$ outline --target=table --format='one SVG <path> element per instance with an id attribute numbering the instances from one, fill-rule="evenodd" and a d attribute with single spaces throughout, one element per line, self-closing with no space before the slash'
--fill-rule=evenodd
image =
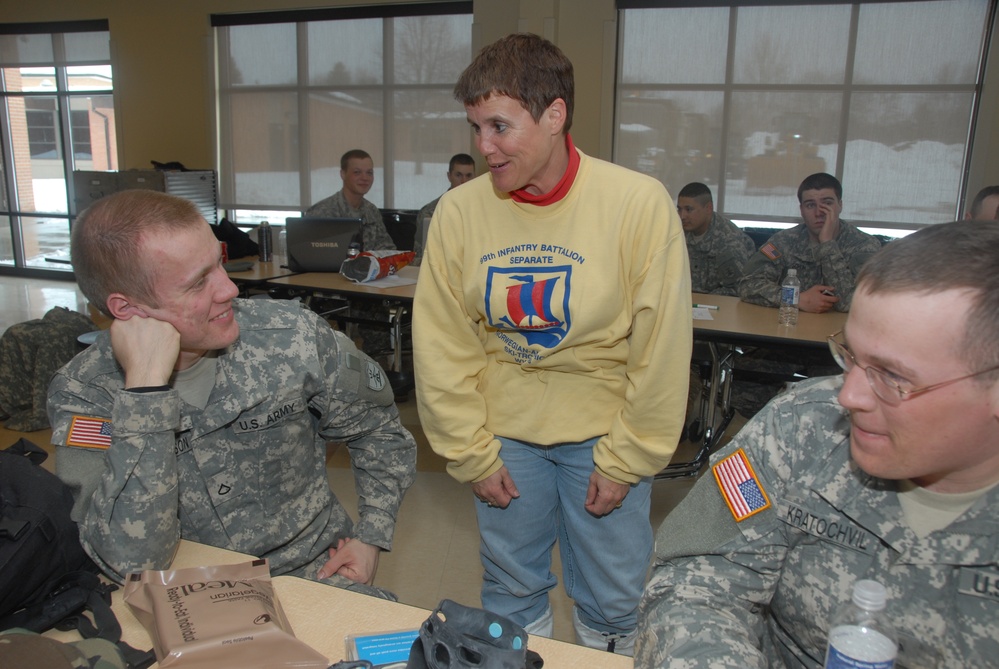
<path id="1" fill-rule="evenodd" d="M 309 272 L 277 277 L 267 281 L 268 284 L 327 294 L 341 295 L 357 298 L 377 300 L 387 300 L 411 306 L 415 296 L 416 284 L 412 283 L 400 286 L 384 287 L 377 284 L 354 282 L 335 272 Z M 416 281 L 419 275 L 419 267 L 407 266 L 398 271 L 398 276 Z"/>
<path id="2" fill-rule="evenodd" d="M 747 303 L 734 296 L 692 293 L 692 303 L 698 305 L 710 305 L 717 308 L 708 310 L 712 320 L 693 320 L 694 340 L 706 342 L 710 361 L 710 371 L 704 385 L 708 394 L 705 403 L 705 409 L 699 419 L 705 428 L 700 446 L 694 458 L 688 461 L 671 463 L 654 477 L 659 480 L 697 475 L 706 463 L 712 450 L 717 446 L 735 413 L 729 402 L 733 375 L 733 362 L 737 346 L 825 348 L 827 336 L 843 329 L 847 317 L 846 313 L 831 311 L 820 314 L 800 312 L 796 326 L 782 326 L 777 323 L 777 309 Z"/>
<path id="3" fill-rule="evenodd" d="M 718 306 L 717 310 L 710 310 L 713 320 L 693 320 L 693 326 L 695 339 L 739 345 L 786 346 L 813 348 L 825 348 L 827 336 L 843 329 L 848 314 L 834 311 L 819 314 L 800 312 L 797 326 L 780 326 L 777 322 L 778 309 L 745 303 L 736 297 L 717 295 L 692 293 L 692 303 Z"/>
<path id="4" fill-rule="evenodd" d="M 344 638 L 349 634 L 368 633 L 417 628 L 431 615 L 428 610 L 347 591 L 320 583 L 291 576 L 273 577 L 276 593 L 297 637 L 324 655 L 333 663 L 345 658 Z M 531 635 L 528 646 L 544 657 L 546 669 L 577 669 L 584 666 L 605 669 L 629 669 L 634 666 L 631 658 L 607 653 L 567 643 Z M 221 549 L 183 540 L 172 566 L 176 568 L 245 562 L 253 557 Z M 120 589 L 112 593 L 112 607 L 121 625 L 123 640 L 136 648 L 146 650 L 152 645 L 148 634 L 125 603 Z"/>
<path id="5" fill-rule="evenodd" d="M 245 295 L 250 288 L 263 286 L 270 280 L 295 274 L 287 265 L 287 259 L 285 255 L 272 254 L 272 260 L 268 262 L 260 262 L 258 256 L 231 260 L 235 263 L 249 260 L 253 260 L 253 266 L 247 270 L 235 272 L 228 272 L 229 277 L 240 289 L 240 294 Z"/>
<path id="6" fill-rule="evenodd" d="M 339 273 L 301 273 L 267 280 L 266 285 L 307 292 L 311 295 L 339 296 L 344 298 L 386 302 L 390 304 L 390 320 L 377 322 L 366 319 L 353 319 L 357 322 L 387 325 L 391 331 L 394 344 L 394 353 L 391 368 L 386 372 L 393 390 L 400 396 L 414 386 L 414 380 L 402 367 L 402 331 L 406 314 L 411 312 L 416 290 L 416 281 L 419 275 L 419 267 L 410 265 L 399 270 L 398 276 L 413 282 L 404 285 L 388 286 L 369 283 L 357 283 L 346 278 Z"/>

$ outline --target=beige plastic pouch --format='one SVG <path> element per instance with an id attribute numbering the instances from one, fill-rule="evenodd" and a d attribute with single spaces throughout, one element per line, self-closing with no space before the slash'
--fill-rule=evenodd
<path id="1" fill-rule="evenodd" d="M 273 589 L 267 560 L 259 559 L 247 563 L 158 571 L 148 571 L 130 574 L 124 588 L 124 600 L 149 633 L 160 668 L 183 669 L 233 667 L 244 669 L 293 667 L 297 669 L 326 669 L 329 665 L 327 658 L 296 638 Z"/>

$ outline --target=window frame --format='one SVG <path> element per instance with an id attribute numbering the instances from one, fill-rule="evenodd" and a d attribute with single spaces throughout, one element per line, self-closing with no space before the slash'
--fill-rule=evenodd
<path id="1" fill-rule="evenodd" d="M 399 92 L 422 90 L 450 93 L 455 82 L 423 84 L 400 83 L 393 81 L 393 39 L 391 19 L 451 15 L 468 15 L 471 27 L 473 3 L 467 0 L 402 4 L 389 4 L 233 14 L 214 14 L 210 17 L 216 40 L 216 95 L 215 144 L 219 169 L 219 205 L 238 225 L 256 222 L 238 217 L 236 212 L 247 212 L 258 216 L 268 211 L 288 215 L 290 207 L 265 203 L 241 202 L 237 194 L 233 149 L 226 144 L 226 137 L 232 138 L 231 105 L 234 95 L 258 92 L 295 94 L 297 103 L 297 164 L 300 212 L 331 193 L 314 191 L 312 185 L 315 166 L 311 164 L 310 145 L 310 97 L 318 93 L 347 91 L 380 96 L 383 133 L 383 156 L 370 151 L 379 170 L 383 197 L 383 209 L 393 209 L 396 205 L 396 180 L 393 124 L 397 122 L 394 98 Z M 308 24 L 315 21 L 355 20 L 358 19 L 383 19 L 382 76 L 379 83 L 315 84 L 309 82 Z M 230 47 L 228 27 L 272 24 L 295 23 L 297 79 L 293 85 L 249 85 L 233 83 L 229 57 Z M 273 142 L 268 136 L 260 141 Z"/>
<path id="2" fill-rule="evenodd" d="M 723 96 L 720 148 L 714 193 L 716 210 L 725 212 L 738 224 L 745 226 L 770 225 L 774 227 L 791 227 L 801 222 L 799 217 L 728 210 L 725 202 L 728 189 L 726 168 L 732 130 L 733 96 L 740 93 L 832 92 L 841 96 L 834 165 L 827 164 L 826 169 L 842 182 L 848 153 L 847 146 L 852 138 L 848 127 L 854 96 L 869 93 L 920 93 L 939 94 L 958 93 L 971 96 L 970 112 L 964 142 L 958 187 L 954 195 L 953 219 L 960 217 L 967 195 L 967 183 L 986 75 L 985 69 L 997 8 L 996 2 L 988 2 L 985 13 L 982 38 L 976 58 L 975 79 L 973 83 L 945 84 L 862 84 L 853 82 L 854 60 L 858 48 L 857 41 L 859 17 L 862 6 L 917 3 L 925 0 L 857 0 L 850 2 L 839 0 L 692 0 L 616 0 L 618 15 L 614 92 L 613 161 L 622 161 L 622 91 L 648 91 L 670 93 L 704 92 L 719 93 Z M 843 82 L 820 84 L 786 83 L 782 84 L 736 83 L 734 79 L 738 11 L 744 8 L 794 6 L 833 5 L 850 7 L 850 29 Z M 708 7 L 730 9 L 723 83 L 690 83 L 676 84 L 623 82 L 626 11 L 636 9 L 686 9 Z M 851 221 L 865 230 L 895 237 L 933 223 L 866 219 Z"/>
<path id="3" fill-rule="evenodd" d="M 0 36 L 43 35 L 51 39 L 51 57 L 42 60 L 0 59 L 0 146 L 2 150 L 2 185 L 4 197 L 0 198 L 0 221 L 5 219 L 10 228 L 13 262 L 0 262 L 0 274 L 63 278 L 73 270 L 69 261 L 68 242 L 72 220 L 76 215 L 73 171 L 77 168 L 76 145 L 79 139 L 74 132 L 72 99 L 77 98 L 114 97 L 113 77 L 109 87 L 89 89 L 73 89 L 70 84 L 72 68 L 97 66 L 112 68 L 109 21 L 105 19 L 91 20 L 0 24 Z M 19 195 L 19 175 L 14 157 L 11 120 L 8 115 L 10 101 L 19 99 L 26 102 L 31 99 L 54 98 L 56 108 L 51 110 L 55 131 L 56 160 L 60 161 L 66 197 L 66 212 L 25 208 Z M 55 254 L 27 257 L 25 225 L 36 219 L 43 221 L 66 221 L 66 246 Z M 52 68 L 53 91 L 7 91 L 6 69 Z M 66 36 L 76 33 L 102 33 L 108 44 L 107 51 L 97 58 L 68 53 Z M 40 257 L 49 265 L 28 264 Z M 115 141 L 113 157 L 116 166 L 119 158 Z M 32 201 L 36 195 L 32 187 Z"/>

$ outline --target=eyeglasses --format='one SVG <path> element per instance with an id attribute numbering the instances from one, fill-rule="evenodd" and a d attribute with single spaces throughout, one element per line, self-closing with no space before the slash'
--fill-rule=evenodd
<path id="1" fill-rule="evenodd" d="M 905 389 L 898 382 L 894 380 L 889 372 L 872 366 L 864 367 L 859 365 L 853 355 L 844 344 L 835 339 L 843 333 L 841 331 L 827 337 L 829 349 L 835 361 L 843 370 L 846 375 L 855 367 L 861 368 L 865 373 L 870 386 L 877 397 L 891 406 L 898 406 L 903 401 L 924 393 L 984 374 L 999 370 L 999 365 L 963 376 L 923 387 L 911 389 Z"/>

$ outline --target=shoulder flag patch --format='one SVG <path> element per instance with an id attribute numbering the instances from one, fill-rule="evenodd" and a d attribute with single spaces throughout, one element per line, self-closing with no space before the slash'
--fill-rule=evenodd
<path id="1" fill-rule="evenodd" d="M 103 449 L 107 449 L 111 445 L 112 425 L 111 420 L 99 418 L 82 416 L 73 416 L 66 442 L 68 446 Z"/>
<path id="2" fill-rule="evenodd" d="M 768 242 L 759 249 L 761 253 L 762 253 L 771 260 L 777 260 L 782 255 L 775 245 L 771 242 Z"/>
<path id="3" fill-rule="evenodd" d="M 742 448 L 736 451 L 713 466 L 712 470 L 722 494 L 736 521 L 740 522 L 753 515 L 770 507 L 770 502 L 748 460 Z"/>

